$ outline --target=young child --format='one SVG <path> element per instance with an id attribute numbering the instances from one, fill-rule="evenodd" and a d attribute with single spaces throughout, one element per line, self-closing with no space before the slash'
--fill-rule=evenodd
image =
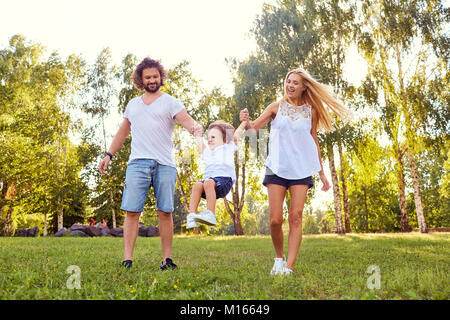
<path id="1" fill-rule="evenodd" d="M 208 146 L 205 146 L 202 135 L 196 135 L 197 142 L 202 153 L 202 159 L 205 164 L 204 180 L 195 182 L 192 189 L 186 227 L 188 229 L 198 227 L 198 223 L 203 223 L 209 225 L 216 225 L 216 220 L 215 209 L 216 199 L 225 198 L 231 189 L 236 179 L 235 172 L 234 157 L 240 137 L 247 123 L 243 121 L 236 131 L 233 126 L 221 120 L 212 123 L 208 128 Z M 207 210 L 201 212 L 197 214 L 197 209 L 201 198 L 205 198 L 207 202 Z"/>

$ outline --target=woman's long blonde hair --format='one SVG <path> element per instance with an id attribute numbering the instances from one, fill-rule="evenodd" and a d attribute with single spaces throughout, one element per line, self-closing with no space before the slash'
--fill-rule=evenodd
<path id="1" fill-rule="evenodd" d="M 325 109 L 324 104 L 326 104 L 339 118 L 344 119 L 348 117 L 348 111 L 338 99 L 334 96 L 330 87 L 320 83 L 313 78 L 308 72 L 300 68 L 289 71 L 287 74 L 284 83 L 284 96 L 282 100 L 293 104 L 286 91 L 286 83 L 290 75 L 294 73 L 300 76 L 303 81 L 303 85 L 307 88 L 302 93 L 301 99 L 317 110 L 319 115 L 318 128 L 323 127 L 328 131 L 332 130 L 332 120 L 329 112 Z"/>

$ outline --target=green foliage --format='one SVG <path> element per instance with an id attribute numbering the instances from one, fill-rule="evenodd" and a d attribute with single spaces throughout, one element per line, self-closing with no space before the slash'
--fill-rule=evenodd
<path id="1" fill-rule="evenodd" d="M 304 215 L 303 218 L 303 231 L 302 229 L 303 234 L 319 234 L 319 227 L 317 223 L 315 218 L 311 215 Z"/>
<path id="2" fill-rule="evenodd" d="M 10 46 L 0 51 L 0 95 L 2 103 L 2 116 L 0 120 L 0 150 L 2 150 L 0 182 L 11 191 L 9 199 L 2 196 L 0 200 L 0 213 L 6 212 L 5 206 L 14 210 L 12 220 L 27 221 L 18 216 L 30 213 L 35 214 L 44 214 L 55 219 L 58 211 L 66 210 L 68 215 L 74 214 L 76 204 L 84 201 L 86 186 L 77 176 L 81 168 L 76 156 L 67 156 L 75 152 L 67 137 L 69 131 L 72 127 L 68 109 L 71 105 L 70 94 L 77 88 L 82 71 L 82 62 L 77 56 L 70 56 L 64 63 L 56 53 L 52 53 L 45 61 L 43 47 L 39 44 L 29 43 L 22 35 L 15 35 L 10 40 Z M 5 217 L 5 224 L 9 223 Z"/>
<path id="3" fill-rule="evenodd" d="M 440 0 L 394 1 L 281 0 L 273 5 L 265 5 L 250 30 L 257 44 L 255 51 L 245 60 L 228 59 L 235 92 L 230 98 L 217 87 L 207 92 L 194 76 L 188 61 L 184 60 L 170 69 L 163 91 L 181 100 L 193 118 L 205 128 L 214 120 L 222 119 L 238 127 L 240 110 L 247 107 L 253 120 L 268 104 L 280 98 L 285 74 L 288 70 L 302 66 L 321 82 L 332 85 L 348 107 L 358 112 L 359 118 L 351 122 L 335 121 L 336 130 L 319 136 L 323 159 L 329 154 L 324 146 L 340 146 L 343 151 L 336 172 L 339 176 L 342 191 L 341 167 L 346 181 L 351 228 L 353 232 L 400 231 L 399 173 L 405 174 L 407 212 L 411 226 L 417 227 L 410 160 L 402 152 L 410 151 L 416 162 L 425 220 L 430 228 L 446 227 L 450 225 L 449 105 L 448 38 L 449 11 Z M 108 218 L 110 226 L 114 208 L 118 227 L 123 223 L 123 214 L 120 209 L 126 167 L 130 150 L 129 137 L 110 164 L 108 176 L 98 174 L 98 164 L 110 138 L 106 135 L 105 118 L 113 112 L 123 113 L 129 100 L 141 94 L 129 79 L 139 60 L 130 52 L 117 67 L 112 62 L 110 48 L 102 49 L 93 65 L 88 65 L 80 56 L 71 55 L 64 59 L 56 52 L 46 53 L 44 45 L 28 41 L 23 35 L 13 35 L 8 46 L 0 49 L 0 234 L 13 234 L 17 228 L 36 226 L 51 233 L 57 230 L 60 224 L 67 227 L 76 222 L 84 223 L 92 216 L 97 221 Z M 245 164 L 245 199 L 239 199 L 245 203 L 240 217 L 245 234 L 270 234 L 268 200 L 261 182 L 266 145 L 260 142 L 255 150 L 246 148 L 253 143 L 247 138 L 239 145 L 238 184 L 242 181 L 242 168 Z M 193 138 L 177 125 L 174 136 L 178 176 L 174 217 L 176 232 L 183 233 L 190 186 L 202 177 L 200 157 Z M 355 42 L 368 65 L 368 74 L 357 89 L 349 83 L 344 70 L 349 45 Z M 315 213 L 316 221 L 309 213 L 304 215 L 304 232 L 330 233 L 335 231 L 335 220 L 332 206 Z M 209 228 L 202 227 L 202 233 L 224 235 L 234 234 L 234 226 L 222 200 L 217 201 L 218 226 Z M 150 194 L 140 221 L 153 225 L 158 224 L 154 199 Z M 316 191 L 317 187 L 309 192 L 307 204 Z M 258 139 L 265 140 L 261 130 Z M 78 142 L 74 142 L 73 136 L 79 136 Z M 314 176 L 316 186 L 320 184 Z"/>

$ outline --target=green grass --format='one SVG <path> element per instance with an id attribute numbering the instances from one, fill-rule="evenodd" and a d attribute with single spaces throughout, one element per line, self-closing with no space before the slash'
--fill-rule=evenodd
<path id="1" fill-rule="evenodd" d="M 180 270 L 162 272 L 158 269 L 161 259 L 160 238 L 137 238 L 132 270 L 123 270 L 118 266 L 122 260 L 123 238 L 0 238 L 0 299 L 240 299 L 447 299 L 450 292 L 449 279 L 450 233 L 432 234 L 372 235 L 334 235 L 304 236 L 293 276 L 287 277 L 268 275 L 273 263 L 274 252 L 270 237 L 175 236 L 173 243 L 173 257 Z M 70 265 L 77 265 L 81 271 L 81 289 L 68 290 L 66 283 L 71 274 L 65 272 Z M 381 271 L 380 289 L 371 290 L 366 285 L 371 274 L 365 273 L 370 265 L 377 265 Z"/>

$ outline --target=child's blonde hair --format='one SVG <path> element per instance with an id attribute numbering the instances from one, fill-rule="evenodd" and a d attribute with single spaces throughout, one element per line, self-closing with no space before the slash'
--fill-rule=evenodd
<path id="1" fill-rule="evenodd" d="M 235 128 L 230 124 L 222 120 L 218 120 L 216 121 L 215 121 L 209 125 L 208 130 L 215 128 L 219 130 L 222 134 L 223 140 L 224 143 L 228 143 L 232 141 L 233 139 Z"/>
<path id="2" fill-rule="evenodd" d="M 305 101 L 318 111 L 319 116 L 318 127 L 323 127 L 329 132 L 332 128 L 332 122 L 330 114 L 325 108 L 323 104 L 325 103 L 336 115 L 342 119 L 347 118 L 347 110 L 337 98 L 333 95 L 330 87 L 320 83 L 313 78 L 308 72 L 300 68 L 298 68 L 288 72 L 285 79 L 284 86 L 284 96 L 282 100 L 293 104 L 286 91 L 286 83 L 290 75 L 294 73 L 298 75 L 302 78 L 303 84 L 306 88 L 302 95 L 304 101 Z"/>

